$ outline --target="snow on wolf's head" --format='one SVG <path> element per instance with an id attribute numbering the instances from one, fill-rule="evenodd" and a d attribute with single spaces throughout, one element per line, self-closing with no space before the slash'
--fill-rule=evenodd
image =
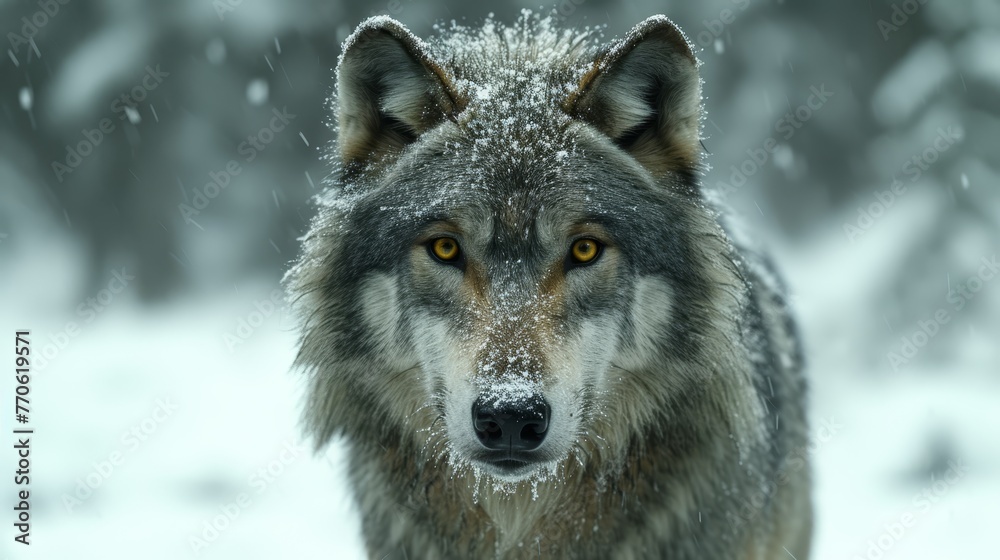
<path id="1" fill-rule="evenodd" d="M 595 30 L 557 30 L 549 20 L 526 14 L 510 28 L 488 19 L 481 28 L 448 27 L 427 43 L 387 16 L 368 19 L 346 40 L 337 75 L 338 135 L 334 184 L 323 197 L 300 260 L 287 279 L 305 323 L 299 361 L 313 376 L 308 421 L 319 443 L 344 433 L 359 452 L 386 453 L 400 461 L 445 462 L 458 470 L 471 466 L 498 481 L 515 482 L 571 465 L 596 468 L 620 454 L 683 385 L 716 336 L 727 271 L 716 270 L 722 240 L 697 188 L 701 107 L 697 61 L 685 36 L 663 15 L 646 19 L 621 39 L 602 46 Z"/>

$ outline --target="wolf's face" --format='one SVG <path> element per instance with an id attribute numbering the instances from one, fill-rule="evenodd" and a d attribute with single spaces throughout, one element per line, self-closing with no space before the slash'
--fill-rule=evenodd
<path id="1" fill-rule="evenodd" d="M 696 61 L 684 36 L 663 17 L 644 21 L 624 39 L 598 51 L 586 37 L 556 32 L 537 20 L 527 29 L 458 30 L 436 46 L 425 45 L 391 19 L 371 19 L 348 40 L 338 72 L 341 184 L 329 197 L 306 243 L 306 253 L 291 277 L 293 291 L 304 294 L 308 317 L 300 360 L 313 370 L 312 424 L 322 442 L 340 429 L 355 437 L 403 438 L 458 465 L 472 465 L 501 480 L 516 481 L 576 459 L 581 464 L 608 450 L 601 442 L 615 430 L 614 441 L 625 442 L 642 430 L 685 383 L 685 360 L 692 360 L 714 319 L 708 301 L 719 290 L 699 237 L 715 235 L 708 212 L 701 207 L 693 178 L 697 168 L 700 100 Z M 677 360 L 674 380 L 651 379 L 664 360 Z"/>
<path id="2" fill-rule="evenodd" d="M 437 405 L 453 459 L 470 461 L 497 476 L 515 479 L 564 460 L 587 427 L 588 416 L 597 412 L 595 396 L 606 393 L 615 355 L 621 350 L 635 298 L 637 271 L 633 254 L 651 250 L 645 242 L 653 232 L 638 232 L 636 213 L 653 201 L 631 196 L 628 207 L 618 192 L 644 186 L 642 171 L 590 159 L 613 148 L 584 129 L 542 133 L 563 140 L 553 144 L 551 158 L 532 155 L 510 170 L 469 171 L 469 160 L 487 157 L 494 150 L 477 147 L 478 138 L 456 126 L 444 126 L 440 133 L 449 150 L 431 155 L 436 141 L 416 148 L 406 158 L 434 161 L 433 168 L 416 171 L 412 177 L 397 176 L 384 188 L 395 190 L 401 197 L 390 202 L 383 193 L 372 199 L 379 207 L 379 223 L 359 224 L 357 230 L 382 227 L 395 250 L 393 272 L 368 277 L 364 301 L 389 301 L 391 291 L 396 293 L 395 309 L 387 314 L 405 323 L 414 362 L 419 364 L 422 397 Z M 667 318 L 669 288 L 662 286 L 645 299 Z M 383 312 L 372 317 L 371 327 L 379 329 L 387 317 Z M 556 162 L 554 152 L 567 152 Z"/>

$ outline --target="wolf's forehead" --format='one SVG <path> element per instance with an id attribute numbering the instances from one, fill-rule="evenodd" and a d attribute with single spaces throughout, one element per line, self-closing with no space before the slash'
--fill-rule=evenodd
<path id="1" fill-rule="evenodd" d="M 548 196 L 541 195 L 533 189 L 524 189 L 513 193 L 505 200 L 493 200 L 491 204 L 492 232 L 495 239 L 504 240 L 508 243 L 549 238 L 568 228 L 577 212 L 569 201 L 561 203 Z"/>
<path id="2" fill-rule="evenodd" d="M 531 131 L 492 131 L 491 142 L 477 142 L 481 137 L 474 137 L 467 147 L 469 151 L 455 150 L 447 163 L 436 166 L 430 178 L 419 179 L 416 188 L 430 188 L 428 192 L 415 198 L 432 199 L 436 203 L 432 214 L 449 218 L 481 232 L 488 223 L 492 235 L 512 239 L 535 237 L 550 238 L 564 236 L 566 231 L 583 222 L 609 223 L 620 210 L 619 200 L 626 191 L 608 180 L 607 171 L 595 155 L 595 147 L 569 129 L 560 131 L 539 127 Z M 629 176 L 620 170 L 614 179 L 620 182 L 628 182 Z"/>
<path id="3" fill-rule="evenodd" d="M 468 80 L 480 83 L 488 82 L 521 81 L 531 78 L 560 81 L 573 80 L 586 71 L 587 64 L 598 45 L 599 35 L 593 30 L 579 31 L 555 28 L 552 21 L 546 19 L 534 21 L 523 27 L 505 27 L 488 19 L 481 28 L 454 26 L 432 41 L 431 46 L 440 61 L 444 61 L 457 81 Z"/>
<path id="4" fill-rule="evenodd" d="M 560 108 L 568 97 L 578 88 L 580 81 L 591 66 L 592 52 L 596 45 L 596 34 L 589 32 L 584 33 L 556 29 L 549 20 L 541 20 L 523 28 L 499 26 L 488 20 L 482 28 L 455 27 L 436 42 L 436 47 L 448 70 L 453 88 L 464 103 L 464 109 L 458 120 L 466 124 L 470 132 L 480 138 L 505 138 L 513 140 L 539 129 L 559 130 L 570 120 Z"/>
<path id="5" fill-rule="evenodd" d="M 500 78 L 467 80 L 461 86 L 468 103 L 456 119 L 465 137 L 471 142 L 476 151 L 498 157 L 504 162 L 522 162 L 534 155 L 550 158 L 557 152 L 568 150 L 572 140 L 570 131 L 573 120 L 561 107 L 569 93 L 568 82 L 561 82 L 539 70 L 510 68 Z"/>
<path id="6" fill-rule="evenodd" d="M 534 84 L 530 85 L 516 84 L 509 86 L 488 83 L 476 84 L 479 98 L 469 104 L 457 118 L 456 126 L 448 128 L 446 139 L 462 169 L 457 176 L 469 181 L 472 186 L 486 189 L 492 196 L 488 198 L 506 214 L 514 207 L 531 208 L 543 203 L 543 199 L 574 183 L 574 176 L 588 172 L 587 154 L 593 143 L 581 136 L 583 125 L 568 115 L 559 105 L 562 96 L 557 85 Z M 524 198 L 526 192 L 536 196 Z"/>

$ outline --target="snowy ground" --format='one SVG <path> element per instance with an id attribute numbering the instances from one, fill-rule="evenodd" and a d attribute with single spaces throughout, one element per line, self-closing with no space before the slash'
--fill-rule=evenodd
<path id="1" fill-rule="evenodd" d="M 32 543 L 30 550 L 11 544 L 9 522 L 0 551 L 2 558 L 24 559 L 363 558 L 358 525 L 345 487 L 340 447 L 316 458 L 301 446 L 296 424 L 301 392 L 289 370 L 294 342 L 287 317 L 276 311 L 230 352 L 225 336 L 254 313 L 254 302 L 266 299 L 270 286 L 250 286 L 227 297 L 173 302 L 152 308 L 140 307 L 126 292 L 83 328 L 33 381 Z M 805 262 L 790 271 L 813 354 L 813 419 L 817 434 L 827 428 L 814 447 L 817 515 L 816 560 L 982 558 L 991 545 L 1000 487 L 1000 453 L 993 439 L 1000 433 L 999 381 L 994 367 L 947 376 L 916 368 L 903 375 L 872 378 L 838 357 L 842 348 L 828 341 L 852 294 L 827 282 L 810 292 L 811 278 L 833 273 L 817 262 Z M 32 289 L 21 278 L 6 279 L 0 304 L 34 329 L 34 345 L 43 348 L 49 333 L 58 332 L 70 317 L 55 310 L 70 307 L 52 304 L 48 313 L 39 313 L 44 286 Z M 960 458 L 961 474 L 936 485 L 924 469 L 937 440 L 948 442 L 940 457 Z M 3 469 L 14 463 L 9 442 L 5 442 Z M 14 501 L 13 486 L 4 486 L 5 507 Z M 869 554 L 872 540 L 884 548 L 882 555 Z M 929 491 L 927 506 L 915 495 Z M 214 518 L 221 531 L 206 530 Z M 135 428 L 144 439 L 126 435 Z M 3 419 L 12 412 L 4 401 Z M 31 278 L 30 262 L 23 274 Z"/>
<path id="2" fill-rule="evenodd" d="M 361 557 L 357 520 L 352 516 L 339 465 L 340 448 L 316 458 L 300 441 L 296 424 L 300 392 L 289 374 L 293 337 L 283 329 L 279 315 L 272 316 L 231 354 L 222 335 L 235 330 L 237 318 L 253 312 L 228 301 L 223 305 L 201 302 L 146 311 L 126 304 L 109 310 L 66 348 L 44 371 L 36 374 L 32 389 L 34 408 L 32 545 L 28 554 L 5 541 L 3 558 L 175 559 L 192 557 L 207 558 L 313 558 L 321 550 L 330 558 Z M 220 514 L 230 518 L 217 520 L 218 535 L 204 525 Z M 6 502 L 14 500 L 8 485 Z"/>

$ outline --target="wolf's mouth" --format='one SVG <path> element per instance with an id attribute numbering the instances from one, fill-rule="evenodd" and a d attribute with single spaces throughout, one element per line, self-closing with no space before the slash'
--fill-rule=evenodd
<path id="1" fill-rule="evenodd" d="M 482 469 L 488 473 L 501 478 L 510 479 L 518 479 L 526 477 L 537 470 L 544 462 L 538 457 L 523 453 L 513 452 L 505 452 L 501 453 L 486 453 L 474 458 L 473 462 L 479 464 Z"/>
<path id="2" fill-rule="evenodd" d="M 510 471 L 512 472 L 520 469 L 530 464 L 530 462 L 513 459 L 505 459 L 497 461 L 493 461 L 491 465 L 502 471 Z"/>

